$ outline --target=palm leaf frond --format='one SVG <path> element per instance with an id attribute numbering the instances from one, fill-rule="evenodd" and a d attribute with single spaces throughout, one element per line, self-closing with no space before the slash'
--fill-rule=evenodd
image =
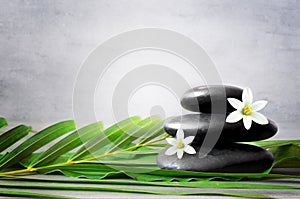
<path id="1" fill-rule="evenodd" d="M 4 151 L 6 149 L 24 137 L 31 131 L 31 127 L 28 127 L 24 125 L 20 125 L 4 133 L 0 136 L 0 152 Z"/>
<path id="2" fill-rule="evenodd" d="M 72 165 L 77 165 L 83 163 L 94 163 L 98 160 L 108 158 L 113 156 L 125 158 L 132 157 L 132 158 L 139 154 L 143 154 L 144 150 L 149 151 L 149 154 L 153 153 L 153 148 L 145 148 L 139 152 L 140 148 L 148 144 L 152 143 L 153 139 L 146 139 L 152 142 L 146 142 L 145 143 L 145 135 L 158 135 L 163 134 L 162 127 L 162 121 L 158 116 L 154 116 L 142 120 L 138 117 L 129 118 L 118 123 L 105 130 L 104 130 L 101 122 L 94 123 L 75 131 L 75 125 L 73 121 L 66 121 L 55 124 L 37 133 L 26 140 L 1 159 L 0 164 L 0 169 L 6 169 L 18 163 L 26 167 L 24 169 L 20 169 L 0 172 L 0 175 L 11 175 L 24 173 L 28 173 L 36 171 L 42 173 L 54 171 L 59 169 L 67 173 L 68 171 L 63 168 Z M 70 134 L 58 141 L 44 152 L 37 154 L 32 153 L 38 149 L 68 133 Z M 74 153 L 66 156 L 67 153 L 78 147 L 82 147 Z M 144 139 L 143 143 L 139 142 L 142 137 Z M 154 142 L 163 140 L 161 138 Z"/>
<path id="3" fill-rule="evenodd" d="M 58 142 L 51 147 L 34 160 L 27 167 L 42 166 L 56 159 L 62 155 L 76 148 L 92 138 L 103 131 L 103 126 L 101 122 L 97 122 L 84 127 L 74 132 Z"/>
<path id="4" fill-rule="evenodd" d="M 150 189 L 143 189 L 137 186 L 149 186 L 199 188 L 246 189 L 280 189 L 285 190 L 300 189 L 299 185 L 282 185 L 258 183 L 245 183 L 240 180 L 255 180 L 281 178 L 286 178 L 300 179 L 298 175 L 273 174 L 268 172 L 260 173 L 218 173 L 183 171 L 164 170 L 157 167 L 156 162 L 157 153 L 167 144 L 160 142 L 169 136 L 163 131 L 163 122 L 157 115 L 145 119 L 135 116 L 119 122 L 104 130 L 101 121 L 91 124 L 77 130 L 73 121 L 66 121 L 55 124 L 33 135 L 23 142 L 10 152 L 0 155 L 0 196 L 20 196 L 50 198 L 67 198 L 62 196 L 47 194 L 40 194 L 34 190 L 71 190 L 108 191 L 113 192 L 182 195 L 219 195 L 240 197 L 267 198 L 268 196 L 254 193 L 234 192 L 203 192 L 195 191 L 191 192 Z M 300 168 L 299 140 L 272 141 L 262 141 L 250 143 L 267 149 L 273 153 L 276 158 L 272 168 L 281 167 L 295 167 Z M 24 125 L 20 125 L 0 135 L 0 152 L 5 150 L 25 136 L 30 132 L 31 128 Z M 47 174 L 59 173 L 74 178 L 65 180 L 41 178 L 35 178 L 35 176 L 20 176 L 16 174 L 36 174 L 34 173 Z M 35 152 L 49 143 L 54 144 L 43 152 Z M 6 127 L 7 123 L 5 119 L 0 118 L 0 128 Z M 76 183 L 73 185 L 47 184 L 47 182 L 64 183 Z M 114 185 L 125 185 L 136 186 L 131 188 L 121 188 Z M 105 184 L 105 187 L 99 187 L 89 186 L 89 184 Z M 75 178 L 80 177 L 88 178 L 83 181 Z M 40 183 L 30 184 L 31 181 Z M 126 182 L 122 179 L 131 179 Z M 119 180 L 108 180 L 112 178 Z M 87 186 L 82 186 L 83 182 Z"/>
<path id="5" fill-rule="evenodd" d="M 25 158 L 27 157 L 35 151 L 53 140 L 75 129 L 75 125 L 73 121 L 64 121 L 66 122 L 61 122 L 45 129 L 34 135 L 28 139 L 18 146 L 11 152 L 8 155 L 1 159 L 0 164 L 0 169 L 4 169 L 17 163 L 21 161 Z"/>
<path id="6" fill-rule="evenodd" d="M 0 129 L 5 128 L 8 124 L 5 118 L 1 118 L 0 116 Z"/>

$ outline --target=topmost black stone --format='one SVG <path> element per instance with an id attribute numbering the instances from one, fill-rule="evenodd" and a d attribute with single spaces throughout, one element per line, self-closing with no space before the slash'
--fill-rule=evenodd
<path id="1" fill-rule="evenodd" d="M 228 113 L 236 110 L 228 103 L 227 98 L 234 98 L 242 100 L 242 94 L 243 90 L 239 87 L 224 85 L 212 85 L 210 86 L 202 86 L 196 87 L 185 92 L 181 99 L 181 103 L 182 107 L 190 111 L 197 112 L 208 113 L 212 113 L 212 102 L 214 108 L 213 113 Z"/>

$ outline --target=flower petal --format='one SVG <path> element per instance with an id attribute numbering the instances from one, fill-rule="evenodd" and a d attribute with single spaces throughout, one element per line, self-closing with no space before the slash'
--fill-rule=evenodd
<path id="1" fill-rule="evenodd" d="M 244 105 L 240 100 L 233 98 L 229 98 L 227 99 L 231 106 L 238 110 L 241 110 L 242 109 Z"/>
<path id="2" fill-rule="evenodd" d="M 246 129 L 249 130 L 250 129 L 252 124 L 252 120 L 251 116 L 244 116 L 243 118 L 243 122 Z"/>
<path id="3" fill-rule="evenodd" d="M 253 95 L 251 89 L 249 88 L 245 88 L 243 91 L 242 95 L 242 99 L 243 103 L 248 104 L 252 104 L 253 99 Z"/>
<path id="4" fill-rule="evenodd" d="M 174 146 L 169 147 L 165 152 L 165 155 L 172 155 L 176 153 L 177 152 L 177 148 Z"/>
<path id="5" fill-rule="evenodd" d="M 176 145 L 176 139 L 174 138 L 166 138 L 166 141 L 171 145 Z"/>
<path id="6" fill-rule="evenodd" d="M 177 156 L 180 160 L 182 158 L 184 153 L 183 149 L 178 149 L 177 152 Z"/>
<path id="7" fill-rule="evenodd" d="M 257 112 L 253 112 L 251 116 L 252 116 L 252 120 L 257 123 L 263 125 L 265 125 L 269 123 L 268 119 L 262 114 Z"/>
<path id="8" fill-rule="evenodd" d="M 186 145 L 184 149 L 185 152 L 189 154 L 194 154 L 197 152 L 195 150 L 192 146 Z"/>
<path id="9" fill-rule="evenodd" d="M 259 111 L 263 109 L 267 104 L 268 102 L 265 100 L 261 100 L 254 102 L 252 105 L 252 110 L 255 111 Z"/>
<path id="10" fill-rule="evenodd" d="M 177 131 L 176 136 L 177 140 L 183 140 L 184 138 L 184 133 L 182 129 L 180 127 Z"/>
<path id="11" fill-rule="evenodd" d="M 194 140 L 195 136 L 190 136 L 186 137 L 183 141 L 184 144 L 187 145 L 188 145 Z"/>
<path id="12" fill-rule="evenodd" d="M 231 113 L 227 116 L 226 121 L 228 123 L 235 123 L 242 119 L 243 117 L 243 116 L 240 111 L 235 111 Z"/>

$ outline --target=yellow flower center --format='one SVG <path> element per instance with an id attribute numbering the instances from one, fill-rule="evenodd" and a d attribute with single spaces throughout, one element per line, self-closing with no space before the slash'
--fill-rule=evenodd
<path id="1" fill-rule="evenodd" d="M 180 149 L 184 148 L 184 144 L 181 140 L 177 142 L 176 146 L 179 150 Z"/>
<path id="2" fill-rule="evenodd" d="M 247 105 L 245 105 L 245 106 L 242 110 L 242 114 L 245 115 L 251 115 L 252 114 L 252 110 L 251 106 Z"/>

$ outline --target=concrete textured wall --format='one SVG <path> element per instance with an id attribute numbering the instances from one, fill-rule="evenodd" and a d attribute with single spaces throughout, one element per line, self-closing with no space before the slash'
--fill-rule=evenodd
<path id="1" fill-rule="evenodd" d="M 179 1 L 169 0 L 149 0 L 145 1 L 135 0 L 105 1 L 100 0 L 78 1 L 67 0 L 63 1 L 13 0 L 8 1 L 0 0 L 0 114 L 10 121 L 21 122 L 43 126 L 55 121 L 72 118 L 72 91 L 77 72 L 82 62 L 98 44 L 121 32 L 139 28 L 150 27 L 166 28 L 184 34 L 202 46 L 214 62 L 225 83 L 252 87 L 256 99 L 266 98 L 270 104 L 263 113 L 279 123 L 280 131 L 275 138 L 283 139 L 298 138 L 300 108 L 300 1 L 294 0 L 268 0 L 264 1 L 224 0 L 203 1 L 193 0 Z"/>

